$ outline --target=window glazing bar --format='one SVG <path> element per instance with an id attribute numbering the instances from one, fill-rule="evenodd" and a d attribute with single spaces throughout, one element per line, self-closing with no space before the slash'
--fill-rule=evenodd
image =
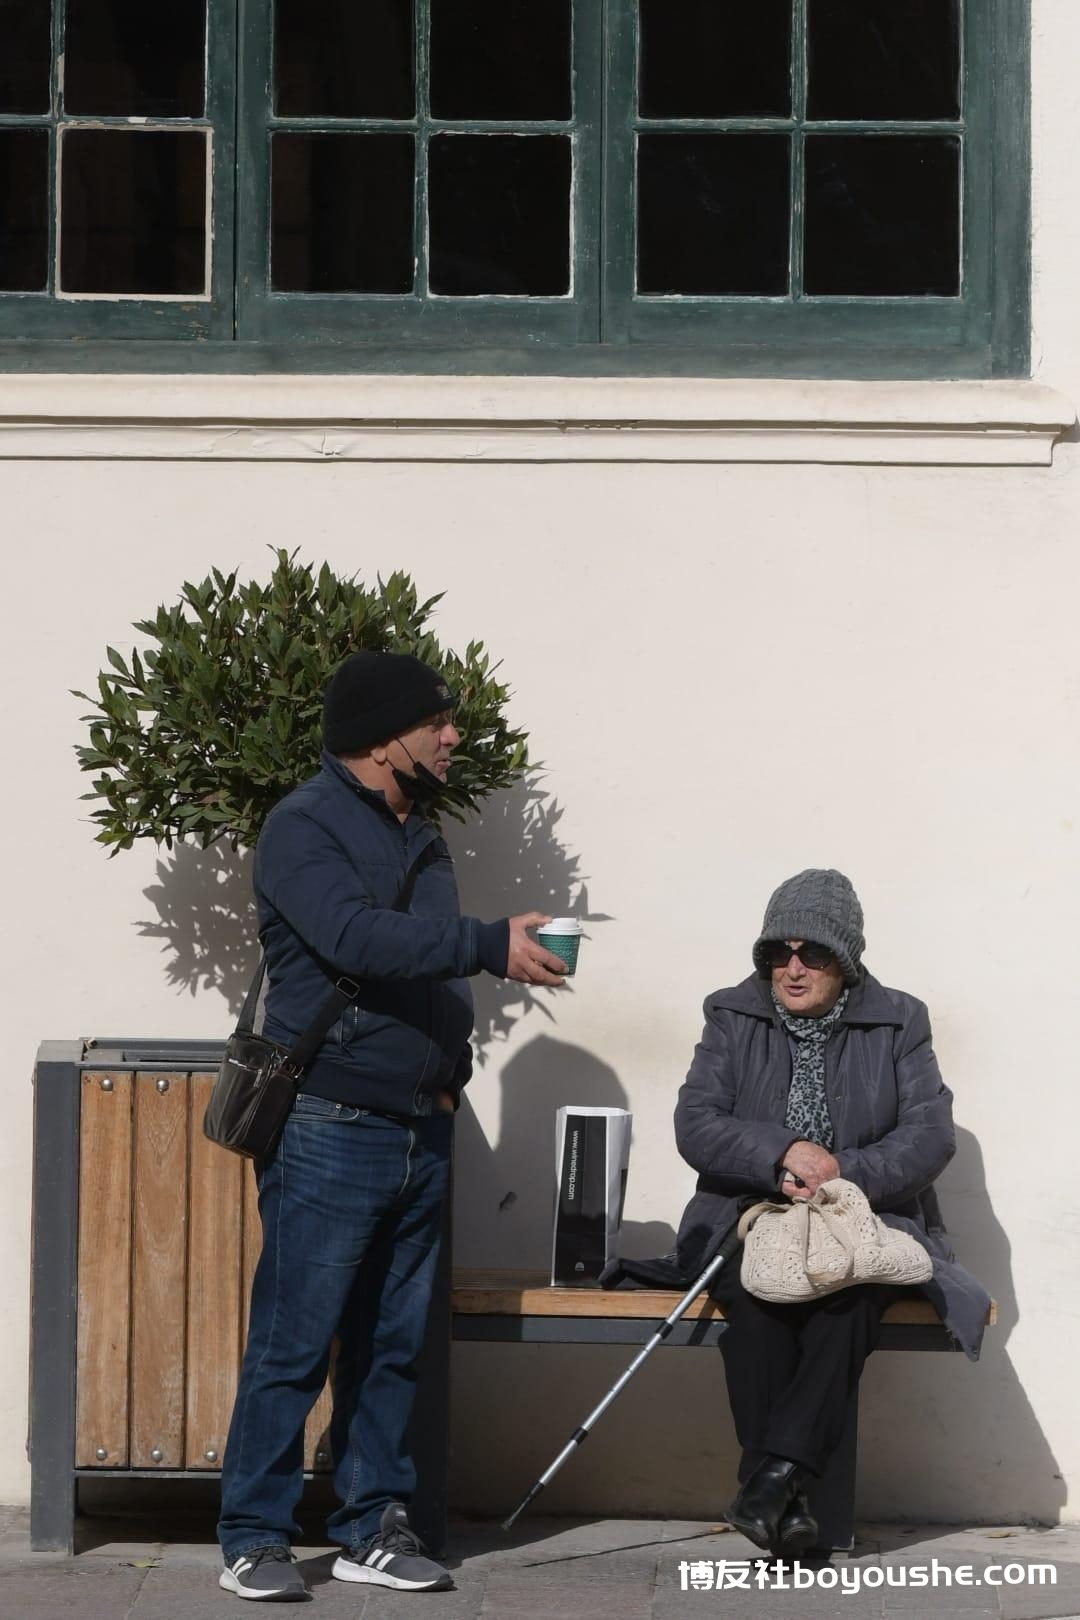
<path id="1" fill-rule="evenodd" d="M 58 121 L 60 128 L 109 128 L 129 131 L 152 130 L 211 130 L 214 122 L 208 117 L 188 118 L 160 116 L 125 117 L 116 115 L 101 116 L 90 114 L 63 114 Z"/>
<path id="2" fill-rule="evenodd" d="M 802 298 L 804 287 L 805 186 L 805 126 L 808 86 L 807 19 L 807 0 L 794 0 L 792 34 L 792 109 L 794 124 L 791 153 L 791 202 L 789 295 L 796 303 Z"/>
<path id="3" fill-rule="evenodd" d="M 415 144 L 414 221 L 414 277 L 413 298 L 425 301 L 430 298 L 429 163 L 429 148 L 432 129 L 430 84 L 431 36 L 431 13 L 430 0 L 415 0 L 414 15 L 416 63 L 415 69 L 417 138 Z"/>
<path id="4" fill-rule="evenodd" d="M 272 115 L 267 120 L 268 127 L 273 130 L 360 132 L 382 131 L 397 132 L 415 131 L 423 127 L 432 132 L 572 134 L 574 121 L 438 119 L 427 115 L 397 120 L 374 118 L 335 118 L 324 116 L 295 117 Z"/>
<path id="5" fill-rule="evenodd" d="M 833 133 L 875 133 L 952 134 L 964 131 L 964 119 L 942 120 L 817 120 L 786 118 L 681 119 L 666 117 L 662 120 L 635 119 L 633 128 L 640 133 L 663 132 L 670 130 L 699 130 L 707 132 L 789 132 L 801 128 L 812 132 Z"/>
<path id="6" fill-rule="evenodd" d="M 328 116 L 283 116 L 269 114 L 266 121 L 268 130 L 293 131 L 329 130 L 337 132 L 372 131 L 407 132 L 418 128 L 418 119 L 356 118 L 336 118 Z"/>

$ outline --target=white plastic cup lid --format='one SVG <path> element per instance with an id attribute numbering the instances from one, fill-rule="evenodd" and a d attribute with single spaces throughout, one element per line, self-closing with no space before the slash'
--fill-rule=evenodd
<path id="1" fill-rule="evenodd" d="M 537 929 L 538 934 L 544 934 L 565 936 L 580 935 L 583 931 L 581 923 L 575 918 L 571 917 L 555 918 Z"/>

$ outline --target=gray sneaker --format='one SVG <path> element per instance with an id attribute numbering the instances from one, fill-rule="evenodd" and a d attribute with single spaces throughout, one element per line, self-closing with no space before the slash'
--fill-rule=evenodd
<path id="1" fill-rule="evenodd" d="M 334 1562 L 332 1573 L 335 1578 L 349 1582 L 372 1584 L 404 1591 L 447 1590 L 453 1587 L 452 1577 L 445 1568 L 427 1556 L 421 1540 L 410 1527 L 406 1509 L 402 1503 L 390 1503 L 383 1511 L 378 1532 L 367 1538 L 347 1555 L 341 1555 Z"/>
<path id="2" fill-rule="evenodd" d="M 293 1556 L 287 1547 L 276 1544 L 251 1550 L 237 1557 L 231 1565 L 224 1568 L 219 1577 L 219 1586 L 243 1598 L 266 1601 L 303 1601 L 309 1599 L 311 1594 Z"/>

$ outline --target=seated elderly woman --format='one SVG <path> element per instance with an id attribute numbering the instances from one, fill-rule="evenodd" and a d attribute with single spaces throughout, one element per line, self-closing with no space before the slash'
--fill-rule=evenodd
<path id="1" fill-rule="evenodd" d="M 705 998 L 705 1029 L 678 1099 L 674 1123 L 679 1151 L 700 1176 L 679 1230 L 678 1255 L 686 1274 L 699 1274 L 736 1221 L 742 1202 L 763 1198 L 810 1199 L 823 1182 L 842 1177 L 859 1187 L 886 1224 L 913 1234 L 932 1256 L 933 1276 L 920 1290 L 932 1301 L 956 1342 L 976 1360 L 989 1299 L 982 1287 L 955 1262 L 932 1185 L 955 1151 L 950 1092 L 940 1078 L 926 1006 L 908 994 L 884 987 L 862 967 L 863 914 L 850 880 L 834 870 L 808 870 L 786 881 L 772 894 L 753 954 L 755 975 Z M 900 1290 L 881 1284 L 858 1284 L 801 1304 L 775 1304 L 758 1299 L 741 1287 L 737 1259 L 720 1272 L 711 1287 L 730 1324 L 720 1340 L 731 1407 L 742 1454 L 738 1494 L 724 1517 L 756 1545 L 783 1556 L 815 1545 L 818 1532 L 804 1491 L 809 1476 L 820 1476 L 843 1434 L 847 1401 L 877 1340 L 882 1313 Z"/>

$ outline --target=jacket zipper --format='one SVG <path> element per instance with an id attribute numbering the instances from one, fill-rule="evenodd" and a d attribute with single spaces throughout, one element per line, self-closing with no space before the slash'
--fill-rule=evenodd
<path id="1" fill-rule="evenodd" d="M 420 1101 L 424 1094 L 423 1085 L 430 1064 L 433 1045 L 434 990 L 432 981 L 428 978 L 427 982 L 428 1010 L 428 1042 L 423 1065 L 412 1095 L 412 1110 L 414 1114 L 421 1112 Z M 416 882 L 420 875 L 419 868 L 432 844 L 432 839 L 420 852 L 413 864 L 417 869 Z M 415 894 L 415 881 L 410 899 L 409 913 L 411 914 L 412 899 Z"/>
<path id="2" fill-rule="evenodd" d="M 430 1064 L 432 1052 L 434 1045 L 433 1033 L 434 1015 L 434 990 L 432 981 L 428 979 L 428 1021 L 429 1031 L 428 1044 L 423 1066 L 413 1094 L 413 1113 L 419 1112 L 419 1102 L 424 1093 L 423 1086 Z"/>
<path id="3" fill-rule="evenodd" d="M 385 803 L 375 795 L 366 792 L 359 782 L 351 780 L 346 784 L 363 800 L 390 818 L 399 830 L 406 859 L 408 854 L 408 840 L 404 826 Z M 423 1094 L 423 1083 L 430 1065 L 432 1049 L 434 1044 L 431 1032 L 433 1023 L 434 1001 L 433 984 L 428 980 L 429 1024 L 428 1046 L 423 1066 L 412 1095 L 413 1112 L 417 1112 L 419 1100 Z M 436 839 L 428 839 L 412 863 L 407 865 L 402 889 L 408 884 L 415 869 L 419 868 Z M 344 1047 L 344 1019 L 350 1011 L 353 1016 L 353 1035 L 356 1031 L 357 1015 L 354 1001 L 343 1013 L 339 1037 Z M 415 882 L 420 870 L 416 870 L 416 876 L 413 880 L 415 893 Z M 411 914 L 412 896 L 407 914 Z M 324 761 L 322 768 L 327 769 Z"/>

